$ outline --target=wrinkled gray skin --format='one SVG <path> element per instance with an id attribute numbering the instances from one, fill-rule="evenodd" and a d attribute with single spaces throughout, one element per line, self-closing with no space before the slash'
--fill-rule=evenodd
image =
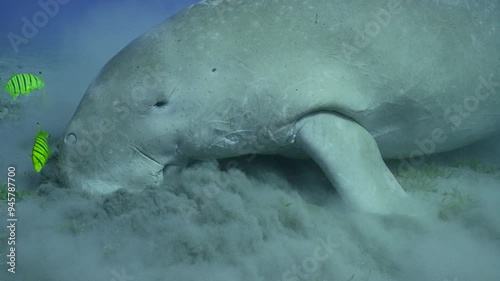
<path id="1" fill-rule="evenodd" d="M 104 194 L 120 188 L 140 190 L 149 185 L 159 186 L 175 167 L 184 167 L 190 160 L 232 157 L 252 153 L 282 155 L 292 157 L 310 157 L 318 163 L 343 198 L 355 208 L 372 212 L 393 212 L 397 202 L 406 196 L 381 158 L 399 158 L 445 151 L 467 145 L 500 131 L 500 10 L 498 1 L 435 0 L 405 1 L 275 0 L 231 0 L 200 3 L 178 14 L 134 41 L 109 61 L 88 89 L 66 130 L 60 149 L 59 171 L 66 185 Z"/>

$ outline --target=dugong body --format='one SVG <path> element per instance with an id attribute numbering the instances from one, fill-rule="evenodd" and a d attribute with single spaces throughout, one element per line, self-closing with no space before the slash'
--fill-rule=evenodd
<path id="1" fill-rule="evenodd" d="M 286 0 L 218 0 L 201 2 L 178 14 L 132 42 L 108 62 L 87 91 L 66 130 L 60 149 L 59 168 L 63 181 L 69 185 L 100 193 L 110 192 L 120 188 L 135 189 L 160 185 L 172 167 L 183 167 L 192 160 L 232 157 L 251 153 L 284 155 L 290 157 L 310 157 L 315 160 L 345 200 L 356 208 L 376 212 L 391 212 L 391 204 L 405 195 L 381 158 L 413 157 L 458 148 L 488 136 L 500 130 L 500 98 L 498 94 L 500 77 L 500 8 L 497 1 L 487 0 L 472 4 L 467 1 L 435 0 L 410 1 L 382 0 L 359 1 L 319 0 L 298 1 Z"/>

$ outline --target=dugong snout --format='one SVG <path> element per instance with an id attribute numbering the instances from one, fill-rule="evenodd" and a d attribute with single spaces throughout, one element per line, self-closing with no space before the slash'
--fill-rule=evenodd
<path id="1" fill-rule="evenodd" d="M 104 132 L 96 129 L 84 130 L 80 122 L 73 120 L 68 126 L 62 140 L 59 145 L 59 158 L 58 165 L 60 181 L 71 188 L 79 188 L 94 193 L 108 193 L 124 187 L 130 190 L 140 190 L 148 186 L 157 186 L 162 182 L 164 165 L 160 163 L 145 151 L 129 142 L 129 139 L 119 137 L 113 132 Z M 111 137 L 118 139 L 120 143 L 104 141 Z"/>

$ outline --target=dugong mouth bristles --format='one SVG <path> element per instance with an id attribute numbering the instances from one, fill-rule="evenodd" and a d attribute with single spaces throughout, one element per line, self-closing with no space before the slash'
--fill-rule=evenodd
<path id="1" fill-rule="evenodd" d="M 160 172 L 164 167 L 165 165 L 160 163 L 155 159 L 148 155 L 144 152 L 138 147 L 136 146 L 132 146 L 132 149 L 137 152 L 142 156 L 147 159 L 155 163 L 159 166 L 161 167 Z"/>

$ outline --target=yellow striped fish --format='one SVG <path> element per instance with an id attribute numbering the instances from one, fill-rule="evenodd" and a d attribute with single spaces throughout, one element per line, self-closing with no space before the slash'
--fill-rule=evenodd
<path id="1" fill-rule="evenodd" d="M 40 171 L 46 163 L 49 157 L 50 153 L 48 142 L 48 138 L 51 136 L 46 132 L 44 131 L 39 123 L 37 123 L 40 130 L 36 135 L 36 137 L 31 156 L 32 158 L 33 166 L 36 172 L 40 172 Z"/>
<path id="2" fill-rule="evenodd" d="M 3 89 L 11 95 L 14 100 L 20 95 L 24 94 L 28 96 L 30 92 L 44 88 L 45 84 L 43 80 L 42 72 L 39 72 L 40 78 L 32 74 L 17 74 L 12 76 L 4 87 Z"/>

